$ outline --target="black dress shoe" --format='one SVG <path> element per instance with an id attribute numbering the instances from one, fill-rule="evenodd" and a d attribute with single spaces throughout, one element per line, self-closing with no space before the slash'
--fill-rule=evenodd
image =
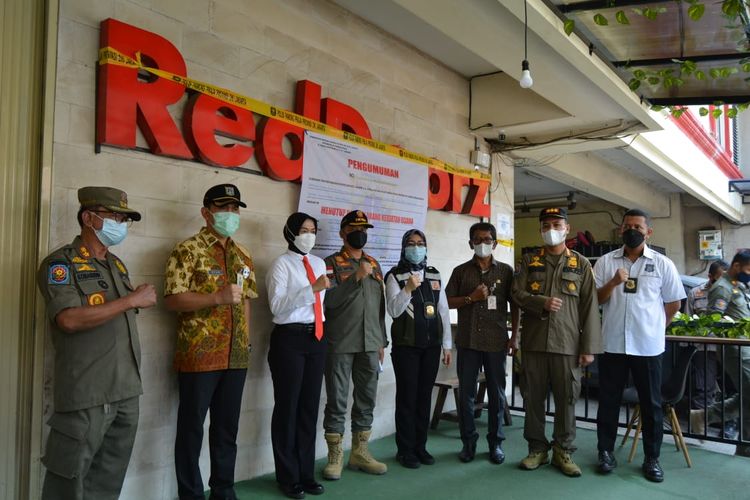
<path id="1" fill-rule="evenodd" d="M 279 483 L 279 489 L 283 492 L 285 496 L 295 499 L 305 499 L 305 492 L 301 484 L 285 484 Z"/>
<path id="2" fill-rule="evenodd" d="M 505 455 L 500 445 L 498 444 L 490 446 L 489 453 L 489 457 L 491 462 L 498 465 L 503 463 L 505 459 Z"/>
<path id="3" fill-rule="evenodd" d="M 612 452 L 608 451 L 599 451 L 598 456 L 598 467 L 597 469 L 599 473 L 605 474 L 609 473 L 617 467 L 617 462 Z"/>
<path id="4" fill-rule="evenodd" d="M 418 458 L 413 454 L 408 454 L 404 453 L 404 454 L 399 453 L 396 457 L 397 461 L 405 468 L 415 469 L 420 468 L 421 464 Z"/>
<path id="5" fill-rule="evenodd" d="M 323 486 L 319 483 L 313 480 L 303 481 L 301 485 L 303 490 L 307 493 L 313 495 L 319 495 L 323 494 L 325 490 Z"/>
<path id="6" fill-rule="evenodd" d="M 476 440 L 470 442 L 465 442 L 461 451 L 458 456 L 461 462 L 467 463 L 472 461 L 475 457 L 476 451 Z"/>
<path id="7" fill-rule="evenodd" d="M 662 482 L 664 479 L 664 474 L 662 469 L 657 458 L 647 458 L 643 461 L 642 470 L 645 478 L 650 481 L 655 482 Z"/>
<path id="8" fill-rule="evenodd" d="M 435 461 L 434 457 L 428 452 L 425 450 L 418 450 L 416 453 L 417 458 L 421 464 L 426 465 L 434 465 Z"/>

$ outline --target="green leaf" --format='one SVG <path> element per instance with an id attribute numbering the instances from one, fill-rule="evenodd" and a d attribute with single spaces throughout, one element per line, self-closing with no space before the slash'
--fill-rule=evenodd
<path id="1" fill-rule="evenodd" d="M 623 10 L 620 10 L 616 12 L 615 17 L 616 21 L 620 24 L 624 25 L 628 25 L 631 23 L 630 22 L 627 16 Z"/>
<path id="2" fill-rule="evenodd" d="M 718 119 L 722 114 L 722 109 L 720 108 L 715 108 L 715 109 L 711 111 L 711 115 L 714 119 Z"/>
<path id="3" fill-rule="evenodd" d="M 727 113 L 727 117 L 731 119 L 732 119 L 736 118 L 738 111 L 739 110 L 735 107 L 731 107 L 733 108 L 728 109 Z"/>
<path id="4" fill-rule="evenodd" d="M 705 5 L 698 3 L 693 3 L 688 9 L 688 15 L 693 21 L 697 21 L 701 19 L 705 12 Z"/>
<path id="5" fill-rule="evenodd" d="M 644 79 L 646 75 L 645 71 L 638 69 L 637 69 L 633 71 L 633 76 L 638 79 L 640 80 Z"/>
<path id="6" fill-rule="evenodd" d="M 659 12 L 655 9 L 653 9 L 649 7 L 647 7 L 643 12 L 644 17 L 648 19 L 649 20 L 655 20 L 658 15 Z"/>
<path id="7" fill-rule="evenodd" d="M 668 77 L 663 79 L 663 87 L 666 89 L 668 89 L 674 86 L 674 78 L 672 77 Z"/>
<path id="8" fill-rule="evenodd" d="M 720 69 L 716 68 L 712 68 L 709 70 L 709 74 L 711 77 L 712 78 L 716 79 L 720 77 L 721 75 Z"/>
<path id="9" fill-rule="evenodd" d="M 680 118 L 682 115 L 686 110 L 685 108 L 675 108 L 671 110 L 671 115 L 676 118 Z"/>
<path id="10" fill-rule="evenodd" d="M 595 24 L 599 25 L 600 26 L 607 26 L 609 23 L 607 19 L 603 14 L 597 13 L 594 17 L 593 19 Z"/>
<path id="11" fill-rule="evenodd" d="M 736 17 L 739 13 L 743 6 L 742 4 L 742 0 L 723 0 L 721 9 L 724 14 L 732 18 Z"/>
<path id="12" fill-rule="evenodd" d="M 658 112 L 663 110 L 666 107 L 659 105 L 652 105 L 650 109 L 652 111 Z"/>
<path id="13" fill-rule="evenodd" d="M 652 76 L 653 77 L 649 77 L 647 80 L 650 85 L 656 85 L 662 80 L 658 77 Z"/>
<path id="14" fill-rule="evenodd" d="M 742 71 L 745 72 L 750 72 L 750 62 L 742 64 Z"/>
<path id="15" fill-rule="evenodd" d="M 640 86 L 641 85 L 641 81 L 635 78 L 633 78 L 629 81 L 628 85 L 631 90 L 632 91 L 636 91 Z"/>
<path id="16" fill-rule="evenodd" d="M 742 103 L 740 104 L 739 104 L 735 107 L 740 111 L 744 111 L 748 109 L 749 106 L 750 108 L 750 103 Z"/>
<path id="17" fill-rule="evenodd" d="M 702 116 L 707 116 L 709 112 L 709 110 L 705 107 L 700 107 L 699 110 L 699 115 Z"/>
<path id="18" fill-rule="evenodd" d="M 694 75 L 697 80 L 705 80 L 706 78 L 705 72 L 701 70 L 696 70 Z"/>
<path id="19" fill-rule="evenodd" d="M 643 16 L 644 14 L 643 10 L 639 8 L 632 8 L 631 10 L 635 13 L 639 15 Z"/>
<path id="20" fill-rule="evenodd" d="M 566 35 L 570 36 L 573 31 L 574 31 L 575 27 L 575 21 L 571 19 L 566 19 L 564 22 L 564 31 Z"/>

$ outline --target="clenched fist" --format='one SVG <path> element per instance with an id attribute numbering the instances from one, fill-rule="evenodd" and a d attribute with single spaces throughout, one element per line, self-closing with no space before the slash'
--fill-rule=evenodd
<path id="1" fill-rule="evenodd" d="M 373 271 L 372 266 L 369 261 L 363 259 L 360 263 L 359 267 L 356 273 L 357 280 L 360 280 L 372 274 Z"/>
<path id="2" fill-rule="evenodd" d="M 156 292 L 154 286 L 150 284 L 140 284 L 129 296 L 133 308 L 148 308 L 154 306 L 156 303 Z"/>
<path id="3" fill-rule="evenodd" d="M 419 274 L 412 274 L 407 281 L 404 287 L 407 292 L 410 293 L 417 289 L 421 284 L 422 281 Z"/>
<path id="4" fill-rule="evenodd" d="M 235 305 L 240 303 L 242 296 L 242 289 L 239 285 L 235 284 L 228 284 L 217 292 L 219 303 L 221 305 Z"/>
<path id="5" fill-rule="evenodd" d="M 326 274 L 322 274 L 322 275 L 318 277 L 316 281 L 312 284 L 312 288 L 313 292 L 319 292 L 326 289 L 330 288 L 330 281 Z"/>

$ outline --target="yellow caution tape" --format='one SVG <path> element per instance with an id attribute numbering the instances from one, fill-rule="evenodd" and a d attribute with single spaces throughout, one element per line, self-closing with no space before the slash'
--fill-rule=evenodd
<path id="1" fill-rule="evenodd" d="M 140 52 L 136 53 L 135 59 L 125 55 L 111 47 L 104 47 L 99 50 L 99 65 L 110 64 L 144 70 L 158 77 L 169 80 L 184 86 L 188 89 L 207 95 L 227 103 L 263 116 L 278 120 L 303 129 L 327 135 L 376 150 L 391 155 L 453 174 L 477 179 L 490 182 L 491 178 L 489 174 L 459 167 L 451 164 L 397 147 L 340 130 L 318 121 L 237 93 L 227 89 L 186 77 L 181 76 L 156 68 L 145 66 L 140 59 Z"/>
<path id="2" fill-rule="evenodd" d="M 509 247 L 513 247 L 514 243 L 514 240 L 512 239 L 498 239 L 497 242 L 502 246 Z"/>

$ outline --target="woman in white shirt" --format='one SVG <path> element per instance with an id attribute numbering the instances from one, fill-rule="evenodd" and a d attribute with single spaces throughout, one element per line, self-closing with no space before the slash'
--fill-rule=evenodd
<path id="1" fill-rule="evenodd" d="M 329 284 L 324 261 L 316 256 L 309 254 L 315 243 L 317 220 L 305 213 L 294 213 L 288 218 L 283 230 L 284 237 L 288 243 L 288 250 L 275 259 L 266 278 L 269 304 L 275 325 L 271 336 L 268 360 L 273 382 L 275 403 L 272 418 L 272 441 L 277 481 L 282 492 L 290 498 L 304 498 L 305 493 L 322 494 L 325 488 L 314 480 L 314 467 L 317 420 L 319 410 L 320 396 L 327 345 L 323 332 L 323 299 Z"/>
<path id="2" fill-rule="evenodd" d="M 405 233 L 402 239 L 401 257 L 398 264 L 386 274 L 386 299 L 388 312 L 394 319 L 391 329 L 392 345 L 391 353 L 397 386 L 395 419 L 396 427 L 397 459 L 402 466 L 409 468 L 418 468 L 421 464 L 432 465 L 435 461 L 426 449 L 427 432 L 429 424 L 432 390 L 439 366 L 441 353 L 445 365 L 450 365 L 452 342 L 448 304 L 439 272 L 434 268 L 427 265 L 427 253 L 426 238 L 422 231 L 411 229 Z"/>

